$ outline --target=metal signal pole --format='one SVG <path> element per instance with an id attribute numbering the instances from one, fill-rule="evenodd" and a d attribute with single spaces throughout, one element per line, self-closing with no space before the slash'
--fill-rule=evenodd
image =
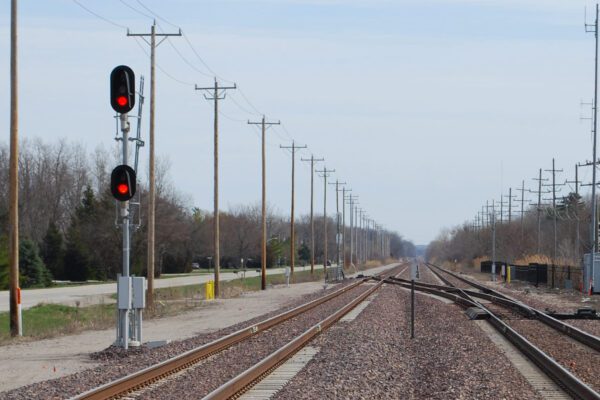
<path id="1" fill-rule="evenodd" d="M 148 242 L 147 265 L 148 290 L 147 291 L 147 303 L 148 307 L 153 307 L 154 272 L 155 260 L 155 101 L 156 97 L 155 84 L 155 49 L 165 40 L 170 36 L 182 36 L 181 30 L 177 33 L 156 33 L 156 22 L 154 20 L 150 33 L 131 33 L 127 29 L 127 36 L 137 37 L 141 37 L 146 43 L 150 45 L 151 71 L 150 96 L 150 111 L 149 134 L 149 178 L 148 221 Z M 156 40 L 157 36 L 163 38 L 157 45 Z M 146 37 L 150 37 L 150 42 L 146 41 Z"/>
<path id="2" fill-rule="evenodd" d="M 261 241 L 261 290 L 266 290 L 266 273 L 267 253 L 266 248 L 267 236 L 266 213 L 266 142 L 265 137 L 266 129 L 272 125 L 279 125 L 281 122 L 266 122 L 263 115 L 261 122 L 252 122 L 248 121 L 248 125 L 261 125 L 262 131 L 262 204 L 261 209 L 262 215 L 261 224 L 262 228 Z"/>
<path id="3" fill-rule="evenodd" d="M 295 155 L 296 151 L 307 147 L 306 145 L 302 146 L 297 146 L 293 140 L 292 142 L 292 146 L 280 146 L 280 148 L 285 149 L 291 149 L 292 159 L 292 174 L 291 178 L 292 182 L 291 187 L 291 220 L 290 229 L 291 233 L 290 244 L 290 272 L 292 276 L 294 272 L 295 260 L 295 218 L 294 214 L 295 206 Z"/>
<path id="4" fill-rule="evenodd" d="M 314 272 L 315 259 L 314 254 L 315 241 L 314 226 L 314 173 L 315 169 L 314 166 L 315 162 L 325 161 L 323 158 L 319 159 L 314 158 L 312 154 L 310 159 L 305 159 L 301 158 L 302 161 L 310 161 L 311 169 L 311 199 L 310 214 L 311 236 L 311 274 L 315 273 Z"/>
<path id="5" fill-rule="evenodd" d="M 214 293 L 215 297 L 219 297 L 220 289 L 219 277 L 220 271 L 220 248 L 219 243 L 220 239 L 218 185 L 218 117 L 219 113 L 218 106 L 218 101 L 224 99 L 226 95 L 225 90 L 236 89 L 236 85 L 230 86 L 219 86 L 216 77 L 213 87 L 201 87 L 195 86 L 195 90 L 213 91 L 212 97 L 208 96 L 204 94 L 205 100 L 214 101 L 214 203 L 213 226 L 214 276 Z"/>
<path id="6" fill-rule="evenodd" d="M 9 284 L 10 332 L 12 336 L 22 336 L 21 306 L 19 280 L 19 236 L 18 213 L 18 192 L 19 188 L 18 169 L 18 160 L 19 156 L 18 145 L 18 90 L 17 49 L 17 0 L 11 0 L 11 38 L 10 49 L 11 53 L 10 58 L 10 151 L 9 174 Z"/>

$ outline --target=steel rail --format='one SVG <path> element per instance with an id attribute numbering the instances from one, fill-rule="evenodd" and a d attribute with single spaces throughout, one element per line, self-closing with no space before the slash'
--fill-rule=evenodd
<path id="1" fill-rule="evenodd" d="M 426 263 L 427 266 L 433 267 L 446 273 L 463 282 L 484 292 L 484 293 L 493 294 L 499 297 L 503 297 L 515 301 L 515 300 L 502 293 L 496 291 L 487 287 L 487 286 L 483 285 L 460 276 L 452 272 L 430 263 Z M 441 279 L 445 282 L 449 282 L 439 274 L 435 274 Z M 450 282 L 449 285 L 454 286 Z M 434 270 L 430 268 L 433 271 Z"/>
<path id="2" fill-rule="evenodd" d="M 113 398 L 127 393 L 149 384 L 190 366 L 209 356 L 219 352 L 231 346 L 309 310 L 346 292 L 373 278 L 365 277 L 332 293 L 304 304 L 263 321 L 235 332 L 164 361 L 87 391 L 72 398 L 72 400 L 92 400 Z"/>
<path id="3" fill-rule="evenodd" d="M 524 315 L 530 315 L 525 313 L 530 313 L 543 323 L 556 330 L 597 351 L 600 352 L 600 337 L 591 334 L 557 319 L 539 310 L 525 304 L 520 301 L 511 299 L 507 296 L 495 290 L 487 288 L 489 295 L 494 297 L 487 299 L 495 303 L 518 309 Z M 455 274 L 440 267 L 426 263 L 466 283 L 471 284 L 478 289 L 481 285 L 465 278 L 460 278 Z M 471 295 L 481 297 L 474 293 Z M 498 300 L 498 298 L 504 298 L 505 300 Z"/>
<path id="4" fill-rule="evenodd" d="M 579 399 L 588 400 L 600 400 L 600 394 L 595 391 L 553 359 L 547 355 L 528 340 L 498 318 L 489 309 L 477 302 L 452 293 L 424 286 L 415 286 L 415 289 L 433 294 L 453 300 L 465 308 L 472 307 L 477 307 L 485 311 L 489 316 L 488 320 L 493 327 L 503 335 L 546 374 L 572 395 Z M 390 279 L 386 279 L 385 282 L 399 285 L 408 289 L 411 287 L 408 283 L 400 282 Z"/>
<path id="5" fill-rule="evenodd" d="M 535 318 L 536 314 L 535 309 L 532 308 L 523 303 L 510 300 L 506 298 L 496 296 L 492 294 L 478 292 L 466 289 L 458 289 L 454 287 L 419 282 L 415 281 L 415 285 L 422 286 L 454 293 L 462 291 L 470 296 L 480 298 L 515 310 L 527 318 Z M 409 284 L 412 282 L 405 279 L 393 277 L 388 278 L 389 279 Z"/>
<path id="6" fill-rule="evenodd" d="M 203 398 L 205 400 L 217 400 L 228 399 L 237 395 L 251 386 L 257 381 L 261 379 L 286 360 L 302 348 L 316 336 L 323 331 L 327 329 L 384 284 L 385 280 L 380 280 L 372 287 L 343 307 L 322 321 L 312 327 L 264 359 L 216 389 Z"/>
<path id="7" fill-rule="evenodd" d="M 249 327 L 244 328 L 211 342 L 190 350 L 179 355 L 89 390 L 71 398 L 72 400 L 89 399 L 107 399 L 119 397 L 164 378 L 176 372 L 189 367 L 210 356 L 226 349 L 231 346 L 311 309 L 348 291 L 375 277 L 371 276 L 366 276 L 357 281 L 334 292 L 260 322 Z M 403 264 L 398 264 L 390 269 L 394 270 Z M 377 275 L 384 276 L 389 270 Z"/>

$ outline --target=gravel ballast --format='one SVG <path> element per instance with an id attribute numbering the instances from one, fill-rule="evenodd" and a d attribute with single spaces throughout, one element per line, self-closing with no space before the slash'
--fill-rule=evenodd
<path id="1" fill-rule="evenodd" d="M 386 285 L 375 299 L 355 320 L 344 325 L 339 324 L 317 338 L 311 345 L 319 347 L 320 351 L 308 365 L 277 394 L 276 399 L 360 399 L 364 398 L 403 399 L 536 399 L 540 398 L 518 371 L 473 322 L 468 320 L 458 306 L 446 304 L 426 296 L 417 295 L 416 304 L 415 339 L 410 339 L 409 316 L 409 292 L 395 285 Z"/>
<path id="2" fill-rule="evenodd" d="M 60 378 L 37 383 L 0 393 L 0 399 L 61 399 L 68 398 L 100 385 L 134 372 L 192 349 L 243 328 L 251 326 L 259 322 L 334 291 L 355 281 L 350 280 L 324 291 L 318 292 L 308 295 L 301 299 L 290 303 L 280 309 L 212 333 L 204 334 L 185 340 L 173 342 L 163 347 L 152 349 L 144 347 L 125 353 L 122 349 L 110 347 L 103 351 L 92 354 L 91 358 L 102 363 L 100 366 Z"/>

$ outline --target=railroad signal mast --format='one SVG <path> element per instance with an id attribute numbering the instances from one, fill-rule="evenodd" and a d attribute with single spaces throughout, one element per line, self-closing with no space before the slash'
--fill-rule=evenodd
<path id="1" fill-rule="evenodd" d="M 145 306 L 146 294 L 146 280 L 142 277 L 130 277 L 130 228 L 131 224 L 130 201 L 136 193 L 136 171 L 128 165 L 128 148 L 130 125 L 128 115 L 135 105 L 135 76 L 131 68 L 122 65 L 115 68 L 112 72 L 110 78 L 110 102 L 113 109 L 119 114 L 120 127 L 123 137 L 115 139 L 122 141 L 122 164 L 114 168 L 111 174 L 111 192 L 113 196 L 119 203 L 118 219 L 120 218 L 123 236 L 123 270 L 117 281 L 117 304 L 118 312 L 116 345 L 128 350 L 129 345 L 141 345 L 142 311 Z M 139 150 L 139 137 L 132 139 L 138 141 L 137 150 Z"/>

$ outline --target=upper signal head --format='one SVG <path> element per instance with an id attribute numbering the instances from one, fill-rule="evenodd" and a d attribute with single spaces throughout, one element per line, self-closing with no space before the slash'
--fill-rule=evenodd
<path id="1" fill-rule="evenodd" d="M 122 114 L 127 113 L 135 106 L 135 78 L 133 70 L 127 66 L 122 65 L 113 69 L 110 76 L 110 99 L 112 108 L 117 112 Z"/>

